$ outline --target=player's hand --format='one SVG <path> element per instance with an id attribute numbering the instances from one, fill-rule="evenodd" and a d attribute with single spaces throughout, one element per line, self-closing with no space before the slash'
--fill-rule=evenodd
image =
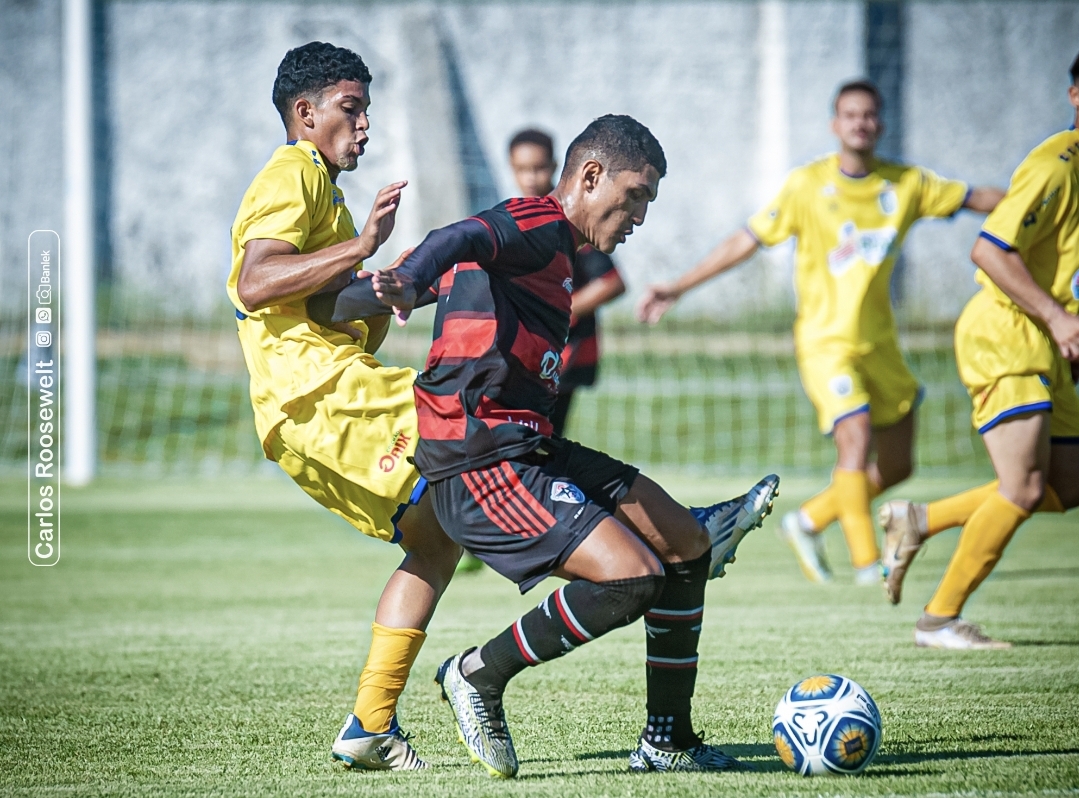
<path id="1" fill-rule="evenodd" d="M 328 325 L 330 329 L 347 335 L 355 341 L 365 339 L 368 333 L 366 329 L 362 329 L 353 322 L 341 322 Z"/>
<path id="2" fill-rule="evenodd" d="M 417 300 L 417 294 L 414 283 L 394 268 L 376 272 L 372 278 L 372 286 L 377 297 L 385 304 L 390 306 L 393 310 L 393 314 L 399 326 L 404 326 Z M 406 255 L 398 259 L 403 260 Z"/>
<path id="3" fill-rule="evenodd" d="M 401 253 L 393 263 L 386 267 L 386 271 L 396 269 L 403 264 L 406 259 L 415 251 L 415 247 L 410 247 Z"/>
<path id="4" fill-rule="evenodd" d="M 640 322 L 654 324 L 658 322 L 662 317 L 677 301 L 682 294 L 669 285 L 652 285 L 647 288 L 644 296 L 638 304 L 637 317 Z"/>
<path id="5" fill-rule="evenodd" d="M 392 232 L 395 224 L 395 217 L 400 201 L 403 188 L 407 185 L 407 181 L 400 181 L 389 185 L 381 189 L 377 194 L 370 213 L 363 229 L 358 236 L 361 248 L 361 260 L 371 257 L 388 238 Z"/>
<path id="6" fill-rule="evenodd" d="M 1070 313 L 1062 312 L 1053 317 L 1049 322 L 1049 330 L 1065 359 L 1074 362 L 1079 360 L 1079 317 Z"/>

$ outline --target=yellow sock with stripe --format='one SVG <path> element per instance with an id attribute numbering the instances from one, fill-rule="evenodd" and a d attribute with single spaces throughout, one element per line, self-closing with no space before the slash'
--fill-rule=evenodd
<path id="1" fill-rule="evenodd" d="M 991 494 L 997 492 L 999 481 L 994 481 L 950 497 L 929 503 L 926 507 L 927 529 L 926 537 L 930 537 L 951 528 L 964 526 L 973 513 L 985 500 Z M 1062 513 L 1066 511 L 1058 495 L 1051 486 L 1046 486 L 1042 502 L 1034 511 L 1038 513 Z"/>
<path id="2" fill-rule="evenodd" d="M 800 510 L 804 518 L 809 521 L 814 532 L 821 532 L 830 524 L 838 519 L 839 515 L 834 481 L 827 488 L 811 498 L 801 505 Z M 882 493 L 880 486 L 869 479 L 869 497 L 871 501 Z"/>
<path id="3" fill-rule="evenodd" d="M 870 479 L 865 471 L 837 469 L 833 472 L 833 485 L 839 520 L 850 552 L 852 565 L 856 568 L 864 568 L 873 564 L 881 558 L 870 513 Z"/>
<path id="4" fill-rule="evenodd" d="M 1010 501 L 998 492 L 994 490 L 971 515 L 960 536 L 958 545 L 935 593 L 925 609 L 928 614 L 943 617 L 957 617 L 969 597 L 995 566 L 1014 533 L 1030 514 Z"/>
<path id="5" fill-rule="evenodd" d="M 360 677 L 354 713 L 367 732 L 383 732 L 389 729 L 391 721 L 395 713 L 398 699 L 406 684 L 411 668 L 426 637 L 422 630 L 392 628 L 372 623 L 372 640 L 368 659 Z"/>

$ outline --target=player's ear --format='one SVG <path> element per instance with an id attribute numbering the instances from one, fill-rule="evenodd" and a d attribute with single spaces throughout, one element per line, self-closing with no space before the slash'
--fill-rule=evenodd
<path id="1" fill-rule="evenodd" d="M 314 126 L 314 105 L 309 98 L 302 96 L 294 100 L 293 109 L 293 115 L 295 119 L 309 129 Z"/>
<path id="2" fill-rule="evenodd" d="M 1073 84 L 1073 85 L 1069 87 L 1068 93 L 1070 102 L 1075 108 L 1079 109 L 1079 86 Z"/>
<path id="3" fill-rule="evenodd" d="M 597 161 L 593 159 L 589 159 L 584 162 L 580 168 L 579 174 L 584 187 L 587 192 L 593 192 L 598 186 L 603 173 L 603 166 Z"/>

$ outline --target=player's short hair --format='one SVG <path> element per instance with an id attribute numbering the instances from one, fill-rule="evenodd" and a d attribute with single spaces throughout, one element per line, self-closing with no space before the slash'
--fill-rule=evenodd
<path id="1" fill-rule="evenodd" d="M 348 80 L 368 84 L 372 81 L 371 73 L 359 55 L 348 49 L 317 41 L 313 41 L 288 51 L 279 66 L 273 88 L 272 99 L 283 120 L 287 125 L 294 101 L 303 96 L 313 98 L 329 87 L 343 80 Z"/>
<path id="2" fill-rule="evenodd" d="M 1079 55 L 1077 55 L 1070 68 L 1070 75 L 1072 79 L 1074 85 L 1079 86 Z"/>
<path id="3" fill-rule="evenodd" d="M 838 113 L 838 105 L 841 98 L 848 93 L 861 92 L 868 94 L 873 97 L 876 107 L 878 113 L 883 109 L 883 98 L 876 84 L 869 80 L 865 79 L 859 79 L 844 83 L 838 89 L 833 100 L 833 113 Z"/>
<path id="4" fill-rule="evenodd" d="M 510 141 L 508 150 L 511 154 L 515 148 L 521 145 L 528 144 L 534 145 L 544 149 L 550 161 L 554 161 L 554 146 L 552 137 L 546 133 L 537 129 L 528 128 L 520 131 L 514 135 Z"/>
<path id="5" fill-rule="evenodd" d="M 612 173 L 628 170 L 641 171 L 648 165 L 653 166 L 662 178 L 666 175 L 667 162 L 661 145 L 648 128 L 628 115 L 605 115 L 594 120 L 571 143 L 567 149 L 563 174 L 571 174 L 587 159 L 595 159 Z"/>

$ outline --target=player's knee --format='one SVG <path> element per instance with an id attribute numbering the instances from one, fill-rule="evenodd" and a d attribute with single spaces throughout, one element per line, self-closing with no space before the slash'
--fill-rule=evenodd
<path id="1" fill-rule="evenodd" d="M 1033 512 L 1041 502 L 1044 496 L 1046 483 L 1044 472 L 1037 470 L 1028 473 L 1024 478 L 1011 485 L 1002 485 L 1002 492 L 1016 505 L 1028 512 Z"/>
<path id="2" fill-rule="evenodd" d="M 644 615 L 646 611 L 655 605 L 662 593 L 665 583 L 665 575 L 661 573 L 600 583 L 595 585 L 602 597 L 601 602 L 609 616 L 610 628 L 615 628 L 632 623 Z"/>

